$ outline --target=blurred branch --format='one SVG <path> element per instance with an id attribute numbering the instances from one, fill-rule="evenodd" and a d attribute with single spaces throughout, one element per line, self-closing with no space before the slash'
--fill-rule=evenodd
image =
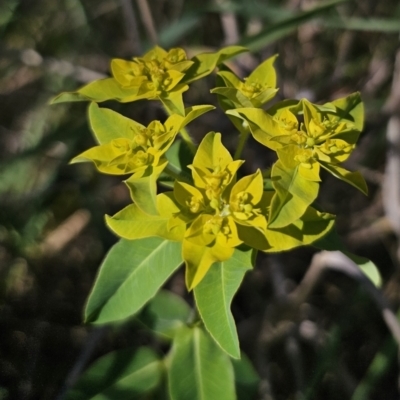
<path id="1" fill-rule="evenodd" d="M 137 0 L 137 3 L 141 14 L 142 20 L 148 36 L 150 40 L 154 45 L 158 43 L 158 37 L 154 22 L 152 16 L 147 0 Z"/>
<path id="2" fill-rule="evenodd" d="M 397 257 L 400 262 L 400 111 L 400 48 L 396 56 L 391 93 L 383 109 L 391 115 L 387 125 L 386 138 L 388 143 L 386 159 L 385 175 L 384 179 L 382 196 L 385 213 L 397 235 L 398 241 Z"/>
<path id="3" fill-rule="evenodd" d="M 72 240 L 86 227 L 89 222 L 91 217 L 89 211 L 82 209 L 75 212 L 47 236 L 44 241 L 41 245 L 41 251 L 47 256 L 51 256 L 60 251 Z"/>
<path id="4" fill-rule="evenodd" d="M 96 328 L 91 331 L 79 356 L 75 364 L 69 373 L 61 390 L 59 394 L 56 398 L 56 400 L 63 400 L 66 396 L 68 392 L 75 384 L 81 375 L 83 370 L 91 358 L 94 351 L 97 345 L 103 338 L 109 330 L 109 326 L 101 326 L 103 327 Z"/>
<path id="5" fill-rule="evenodd" d="M 240 37 L 239 34 L 237 22 L 235 13 L 227 10 L 221 12 L 220 15 L 221 23 L 224 34 L 224 45 L 230 45 L 234 44 L 238 42 Z M 223 9 L 225 9 L 229 6 L 230 0 L 214 0 L 215 4 Z"/>
<path id="6" fill-rule="evenodd" d="M 142 52 L 141 45 L 137 23 L 135 14 L 134 10 L 132 6 L 131 0 L 120 0 L 123 13 L 124 20 L 127 36 L 130 42 L 133 55 L 140 55 Z"/>
<path id="7" fill-rule="evenodd" d="M 379 309 L 383 319 L 396 342 L 400 345 L 400 325 L 398 320 L 381 291 L 379 291 L 360 269 L 355 263 L 339 251 L 323 251 L 314 255 L 311 265 L 300 284 L 291 295 L 294 302 L 298 307 L 305 302 L 320 280 L 324 272 L 328 269 L 344 273 L 360 283 L 369 294 Z"/>

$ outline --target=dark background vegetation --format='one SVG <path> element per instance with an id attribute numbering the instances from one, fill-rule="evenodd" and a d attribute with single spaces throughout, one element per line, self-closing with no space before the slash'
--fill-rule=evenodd
<path id="1" fill-rule="evenodd" d="M 306 97 L 315 102 L 325 102 L 360 90 L 366 106 L 366 125 L 358 147 L 347 164 L 348 168 L 362 170 L 371 191 L 368 197 L 329 176 L 325 177 L 318 203 L 323 209 L 338 215 L 337 228 L 349 250 L 374 260 L 383 277 L 382 298 L 396 311 L 400 303 L 399 226 L 400 221 L 398 188 L 400 163 L 395 146 L 387 142 L 388 123 L 399 128 L 400 68 L 399 38 L 400 24 L 400 5 L 398 1 L 351 0 L 337 6 L 308 11 L 328 3 L 320 0 L 217 0 L 213 1 L 179 0 L 3 0 L 0 4 L 0 400 L 62 399 L 65 388 L 72 384 L 84 367 L 101 355 L 115 349 L 149 344 L 166 351 L 151 335 L 134 322 L 103 328 L 82 325 L 82 310 L 102 258 L 116 239 L 105 227 L 103 215 L 114 213 L 130 202 L 127 190 L 119 178 L 98 174 L 91 164 L 68 165 L 68 159 L 94 144 L 86 120 L 86 103 L 48 105 L 49 99 L 62 91 L 71 90 L 109 73 L 109 59 L 137 56 L 157 42 L 165 47 L 184 46 L 191 55 L 201 50 L 212 50 L 227 44 L 244 43 L 254 50 L 250 56 L 241 57 L 231 66 L 245 77 L 265 57 L 280 53 L 276 63 L 280 99 Z M 300 304 L 293 306 L 291 295 L 308 284 L 303 279 L 316 249 L 306 248 L 274 256 L 259 256 L 256 269 L 247 276 L 232 306 L 242 345 L 261 377 L 256 399 L 367 399 L 386 400 L 399 398 L 397 346 L 372 295 L 344 271 L 327 270 Z M 214 112 L 205 116 L 190 128 L 197 141 L 209 130 L 221 131 L 228 146 L 234 149 L 237 133 L 222 113 Z M 123 105 L 109 102 L 105 105 L 142 122 L 164 117 L 156 102 L 140 102 Z M 269 152 L 251 141 L 244 154 L 247 171 L 270 166 L 273 161 Z M 185 98 L 188 104 L 215 104 L 216 98 L 208 93 L 215 80 L 212 76 L 195 84 Z M 181 269 L 167 284 L 169 289 L 186 297 Z"/>

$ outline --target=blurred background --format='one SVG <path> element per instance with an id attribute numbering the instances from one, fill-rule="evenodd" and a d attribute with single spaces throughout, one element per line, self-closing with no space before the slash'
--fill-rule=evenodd
<path id="1" fill-rule="evenodd" d="M 67 165 L 71 158 L 94 144 L 87 122 L 85 103 L 49 105 L 49 100 L 57 94 L 108 75 L 111 58 L 129 58 L 142 54 L 156 43 L 165 48 L 183 46 L 191 56 L 200 51 L 212 51 L 229 44 L 243 44 L 253 51 L 229 64 L 244 77 L 263 59 L 277 53 L 278 99 L 305 97 L 319 104 L 360 90 L 366 107 L 366 124 L 357 148 L 346 167 L 362 171 L 371 192 L 368 197 L 329 176 L 325 176 L 318 203 L 323 210 L 337 214 L 337 229 L 350 252 L 370 258 L 379 268 L 384 283 L 377 295 L 345 270 L 326 268 L 316 280 L 306 272 L 317 249 L 307 248 L 272 256 L 259 256 L 256 270 L 248 274 L 232 305 L 242 346 L 261 378 L 253 390 L 255 399 L 320 399 L 387 400 L 399 398 L 398 323 L 382 314 L 382 304 L 396 312 L 400 304 L 400 45 L 400 2 L 396 0 L 375 1 L 265 0 L 1 0 L 0 5 L 0 400 L 63 400 L 66 389 L 72 385 L 85 367 L 105 353 L 128 346 L 151 345 L 165 352 L 165 347 L 133 320 L 116 326 L 97 328 L 82 325 L 82 310 L 102 259 L 117 239 L 105 227 L 103 214 L 113 214 L 131 201 L 121 178 L 98 174 L 91 164 Z M 224 142 L 233 150 L 238 136 L 226 116 L 216 111 L 201 117 L 189 127 L 197 142 L 210 130 L 222 131 Z M 122 105 L 107 101 L 105 105 L 143 123 L 164 118 L 157 102 L 139 102 Z M 216 97 L 208 93 L 215 83 L 214 75 L 195 83 L 185 97 L 186 104 L 216 104 Z M 244 154 L 246 173 L 271 165 L 274 160 L 266 149 L 251 141 Z M 185 291 L 182 270 L 167 283 L 168 289 L 192 301 Z"/>

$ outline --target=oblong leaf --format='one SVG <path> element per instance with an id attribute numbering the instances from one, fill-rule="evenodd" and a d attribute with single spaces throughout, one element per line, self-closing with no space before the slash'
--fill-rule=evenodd
<path id="1" fill-rule="evenodd" d="M 276 191 L 271 202 L 271 208 L 269 220 L 269 228 L 279 228 L 284 227 L 295 221 L 302 216 L 318 195 L 319 183 L 308 180 L 298 173 L 298 167 L 291 169 L 286 169 L 279 160 L 272 166 L 272 183 Z"/>
<path id="2" fill-rule="evenodd" d="M 353 172 L 349 171 L 344 168 L 337 165 L 320 162 L 321 166 L 333 175 L 339 179 L 353 186 L 362 192 L 363 194 L 368 195 L 368 188 L 366 183 L 361 173 L 357 171 Z"/>
<path id="3" fill-rule="evenodd" d="M 168 376 L 170 395 L 172 400 L 207 400 L 211 399 L 226 400 L 232 400 L 236 399 L 234 385 L 234 374 L 232 365 L 228 357 L 200 327 L 196 326 L 191 329 L 184 327 L 175 338 L 170 357 L 170 364 L 168 372 Z"/>
<path id="4" fill-rule="evenodd" d="M 145 129 L 144 126 L 114 111 L 104 108 L 100 108 L 96 103 L 92 102 L 89 107 L 88 112 L 90 125 L 99 144 L 105 144 L 110 142 L 114 139 L 121 138 L 135 139 L 134 131 L 138 131 L 140 129 Z"/>
<path id="5" fill-rule="evenodd" d="M 101 324 L 121 320 L 133 315 L 151 299 L 168 278 L 179 266 L 182 262 L 181 249 L 181 243 L 154 237 L 131 241 L 122 240 L 113 247 L 107 255 L 101 266 L 97 278 L 85 309 L 85 321 L 97 324 Z"/>
<path id="6" fill-rule="evenodd" d="M 121 87 L 114 78 L 106 78 L 104 79 L 96 80 L 86 85 L 74 92 L 64 92 L 54 98 L 50 103 L 53 104 L 65 102 L 86 101 L 90 101 L 101 102 L 112 99 L 124 102 L 133 101 L 137 99 L 137 94 L 138 88 L 126 89 Z"/>
<path id="7" fill-rule="evenodd" d="M 137 399 L 153 390 L 160 384 L 163 370 L 162 363 L 154 352 L 149 348 L 144 347 L 139 349 L 126 349 L 112 352 L 102 357 L 93 364 L 82 376 L 78 381 L 74 388 L 67 392 L 65 400 L 98 400 L 111 399 L 128 400 L 133 398 Z"/>
<path id="8" fill-rule="evenodd" d="M 159 334 L 164 338 L 173 339 L 178 330 L 187 322 L 191 313 L 191 310 L 187 302 L 181 297 L 167 290 L 160 290 L 157 294 L 147 305 L 139 317 L 140 321 L 151 330 Z"/>
<path id="9" fill-rule="evenodd" d="M 214 263 L 203 279 L 194 289 L 194 293 L 197 307 L 203 321 L 207 330 L 221 348 L 232 357 L 236 358 L 240 358 L 240 350 L 235 323 L 230 308 L 232 300 L 242 281 L 247 270 L 252 269 L 252 249 L 243 251 L 236 248 L 231 258 L 226 261 Z"/>

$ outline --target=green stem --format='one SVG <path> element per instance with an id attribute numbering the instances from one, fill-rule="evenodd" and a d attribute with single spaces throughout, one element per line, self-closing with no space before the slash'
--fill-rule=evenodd
<path id="1" fill-rule="evenodd" d="M 180 171 L 172 165 L 169 162 L 166 167 L 163 172 L 164 172 L 170 176 L 171 177 L 177 180 L 186 182 L 187 183 L 191 183 L 190 177 Z"/>
<path id="2" fill-rule="evenodd" d="M 242 152 L 249 136 L 250 132 L 249 130 L 244 131 L 246 132 L 241 132 L 239 139 L 239 142 L 234 155 L 234 160 L 236 160 L 240 159 Z"/>
<path id="3" fill-rule="evenodd" d="M 193 155 L 197 152 L 197 148 L 188 132 L 185 128 L 181 128 L 179 132 L 182 138 L 182 139 L 186 144 L 192 153 Z M 161 100 L 161 102 L 163 105 L 164 109 L 169 116 L 170 116 L 175 112 L 169 108 L 165 102 Z"/>
<path id="4" fill-rule="evenodd" d="M 185 129 L 187 128 L 183 128 L 180 130 L 180 134 L 182 138 L 182 139 L 186 144 L 192 153 L 193 154 L 195 154 L 197 150 L 197 148 L 187 130 Z"/>

